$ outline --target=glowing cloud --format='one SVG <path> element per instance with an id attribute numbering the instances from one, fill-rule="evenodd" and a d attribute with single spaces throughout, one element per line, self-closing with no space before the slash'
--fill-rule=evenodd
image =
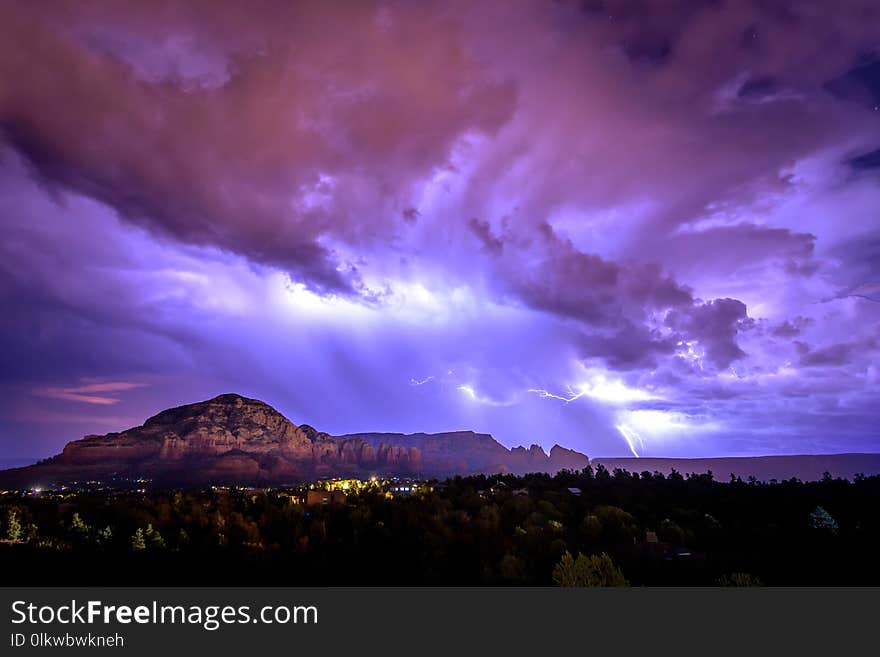
<path id="1" fill-rule="evenodd" d="M 542 398 L 559 400 L 567 404 L 583 397 L 587 397 L 605 403 L 619 405 L 662 399 L 663 398 L 651 391 L 626 385 L 621 379 L 612 377 L 603 372 L 598 372 L 581 367 L 588 376 L 587 380 L 579 383 L 566 386 L 566 394 L 562 395 L 556 394 L 544 389 L 531 388 L 527 391 L 536 394 Z"/>
<path id="2" fill-rule="evenodd" d="M 510 400 L 506 401 L 491 399 L 493 398 L 478 393 L 475 388 L 471 385 L 462 384 L 462 385 L 457 386 L 457 390 L 463 392 L 469 399 L 482 405 L 498 407 L 510 406 L 516 403 L 516 400 Z"/>
<path id="3" fill-rule="evenodd" d="M 634 410 L 622 410 L 617 413 L 617 423 L 615 427 L 623 437 L 634 456 L 643 456 L 645 450 L 652 446 L 657 447 L 669 442 L 684 443 L 691 439 L 720 431 L 723 427 L 721 422 L 673 410 L 647 409 L 636 409 Z"/>
<path id="4" fill-rule="evenodd" d="M 49 398 L 96 405 L 113 405 L 122 401 L 117 397 L 106 396 L 106 393 L 117 393 L 144 387 L 148 384 L 142 383 L 118 381 L 105 382 L 85 383 L 81 385 L 68 387 L 48 387 L 40 388 L 34 391 L 38 396 Z"/>
<path id="5" fill-rule="evenodd" d="M 505 2 L 275 2 L 267 12 L 230 0 L 165 0 L 159 13 L 149 3 L 115 0 L 111 3 L 3 3 L 0 35 L 0 453 L 56 454 L 71 429 L 117 429 L 170 405 L 233 391 L 270 401 L 294 420 L 339 433 L 370 429 L 441 431 L 454 427 L 491 432 L 504 444 L 557 443 L 592 454 L 710 455 L 818 451 L 878 450 L 880 169 L 877 134 L 880 58 L 865 55 L 880 39 L 880 4 L 859 0 L 847 20 L 833 3 L 762 2 L 686 3 L 644 0 L 637 11 L 597 11 L 595 2 Z M 742 43 L 743 25 L 760 25 L 759 38 Z M 162 381 L 124 395 L 123 384 Z"/>

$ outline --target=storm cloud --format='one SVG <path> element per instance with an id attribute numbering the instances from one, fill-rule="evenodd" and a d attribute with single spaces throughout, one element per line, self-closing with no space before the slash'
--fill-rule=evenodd
<path id="1" fill-rule="evenodd" d="M 0 389 L 0 450 L 11 456 L 46 456 L 81 434 L 126 428 L 164 407 L 232 391 L 265 399 L 292 418 L 329 432 L 473 429 L 492 433 L 505 444 L 564 444 L 592 454 L 698 455 L 876 450 L 880 315 L 880 192 L 876 178 L 880 91 L 880 9 L 875 2 L 660 2 L 286 2 L 97 2 L 5 3 L 0 11 Z"/>

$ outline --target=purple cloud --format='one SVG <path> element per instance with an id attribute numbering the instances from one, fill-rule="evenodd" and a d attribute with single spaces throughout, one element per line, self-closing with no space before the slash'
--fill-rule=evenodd
<path id="1" fill-rule="evenodd" d="M 83 433 L 122 429 L 167 406 L 233 391 L 267 400 L 292 418 L 329 432 L 475 429 L 493 433 L 505 444 L 565 444 L 591 454 L 697 455 L 877 449 L 880 194 L 876 184 L 880 7 L 856 0 L 847 11 L 817 3 L 522 2 L 337 3 L 126 1 L 5 6 L 0 23 L 0 320 L 0 455 L 45 456 Z"/>

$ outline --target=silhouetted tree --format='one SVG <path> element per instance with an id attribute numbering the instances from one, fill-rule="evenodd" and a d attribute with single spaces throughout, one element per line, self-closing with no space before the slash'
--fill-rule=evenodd
<path id="1" fill-rule="evenodd" d="M 523 560 L 508 552 L 501 560 L 499 566 L 499 571 L 502 578 L 506 580 L 515 581 L 519 581 L 524 578 L 525 566 Z"/>
<path id="2" fill-rule="evenodd" d="M 759 587 L 763 586 L 762 581 L 748 573 L 740 572 L 723 575 L 716 580 L 716 585 L 724 587 Z"/>
<path id="3" fill-rule="evenodd" d="M 584 517 L 580 527 L 582 536 L 584 540 L 587 544 L 593 544 L 598 543 L 602 535 L 602 525 L 598 517 L 594 514 L 589 514 Z"/>

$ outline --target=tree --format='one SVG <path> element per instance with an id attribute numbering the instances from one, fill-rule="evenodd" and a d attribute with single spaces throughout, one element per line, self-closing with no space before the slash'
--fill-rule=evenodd
<path id="1" fill-rule="evenodd" d="M 513 554 L 507 553 L 501 560 L 499 566 L 499 571 L 502 578 L 509 581 L 520 581 L 524 579 L 525 569 L 525 562 Z"/>
<path id="2" fill-rule="evenodd" d="M 131 539 L 131 546 L 132 550 L 137 551 L 141 551 L 146 549 L 146 546 L 144 538 L 144 532 L 139 527 L 133 535 Z"/>
<path id="3" fill-rule="evenodd" d="M 81 539 L 85 539 L 90 532 L 91 528 L 83 521 L 78 513 L 74 513 L 71 520 L 70 529 L 74 535 Z"/>
<path id="4" fill-rule="evenodd" d="M 667 517 L 660 524 L 658 531 L 658 535 L 661 540 L 676 545 L 682 545 L 685 541 L 685 532 L 679 525 Z"/>
<path id="5" fill-rule="evenodd" d="M 601 464 L 599 464 L 596 471 L 595 476 L 596 481 L 603 482 L 607 482 L 611 481 L 611 476 L 607 469 Z"/>
<path id="6" fill-rule="evenodd" d="M 8 512 L 6 535 L 8 540 L 14 542 L 20 541 L 22 537 L 22 529 L 18 514 L 15 510 L 10 509 Z"/>
<path id="7" fill-rule="evenodd" d="M 23 534 L 23 541 L 30 543 L 36 540 L 39 535 L 39 531 L 37 525 L 33 523 L 29 523 L 25 528 Z"/>
<path id="8" fill-rule="evenodd" d="M 113 538 L 113 534 L 112 530 L 110 526 L 106 526 L 106 527 L 98 532 L 97 536 L 98 542 L 102 545 L 107 545 L 111 543 Z"/>
<path id="9" fill-rule="evenodd" d="M 583 520 L 580 529 L 584 540 L 589 544 L 597 543 L 600 539 L 602 534 L 602 525 L 598 518 L 595 514 L 587 514 Z"/>
<path id="10" fill-rule="evenodd" d="M 835 535 L 838 531 L 838 524 L 830 514 L 822 506 L 817 506 L 811 514 L 810 517 L 810 524 L 811 528 L 829 532 Z"/>
<path id="11" fill-rule="evenodd" d="M 614 564 L 610 557 L 606 554 L 586 556 L 579 552 L 576 559 L 567 551 L 554 568 L 552 576 L 555 583 L 562 587 L 616 587 L 627 586 L 628 584 L 621 571 Z"/>
<path id="12" fill-rule="evenodd" d="M 716 580 L 716 585 L 723 587 L 759 587 L 763 586 L 762 581 L 748 573 L 742 572 L 735 572 L 728 575 L 723 575 Z"/>
<path id="13" fill-rule="evenodd" d="M 166 547 L 164 539 L 158 531 L 153 528 L 152 524 L 148 524 L 144 534 L 145 538 L 149 541 L 149 544 L 152 549 L 163 549 Z"/>
<path id="14" fill-rule="evenodd" d="M 601 505 L 595 508 L 595 513 L 601 525 L 603 539 L 607 542 L 629 542 L 640 533 L 639 532 L 635 518 L 630 514 L 621 508 L 609 505 Z"/>

